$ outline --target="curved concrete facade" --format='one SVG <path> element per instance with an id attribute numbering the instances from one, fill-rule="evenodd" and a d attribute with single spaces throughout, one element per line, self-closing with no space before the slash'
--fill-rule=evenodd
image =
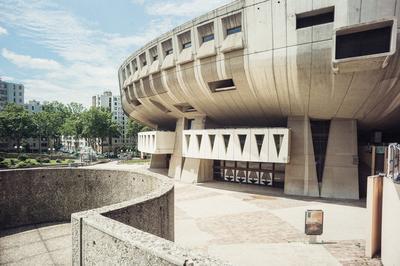
<path id="1" fill-rule="evenodd" d="M 200 261 L 206 263 L 219 262 L 211 258 L 205 257 L 175 246 L 173 242 L 174 238 L 174 190 L 173 183 L 163 176 L 155 174 L 147 174 L 138 172 L 82 169 L 75 168 L 71 169 L 62 168 L 58 169 L 39 169 L 0 171 L 0 229 L 47 222 L 72 221 L 72 265 L 93 264 L 122 265 L 130 264 L 141 265 L 183 265 L 186 260 Z"/>
<path id="2" fill-rule="evenodd" d="M 239 0 L 205 14 L 176 28 L 152 41 L 131 55 L 119 68 L 120 91 L 124 110 L 131 117 L 159 130 L 175 131 L 174 151 L 164 152 L 171 155 L 169 176 L 192 182 L 204 181 L 212 179 L 216 158 L 227 158 L 239 162 L 247 158 L 244 153 L 258 155 L 247 162 L 285 163 L 285 192 L 289 194 L 359 199 L 359 163 L 359 135 L 363 136 L 363 144 L 370 141 L 369 135 L 377 131 L 385 133 L 394 129 L 399 131 L 398 120 L 400 113 L 400 85 L 398 81 L 400 74 L 400 63 L 397 43 L 399 38 L 397 19 L 400 15 L 400 0 Z M 206 141 L 214 129 L 223 130 L 228 137 L 225 146 L 217 156 L 212 149 L 205 153 L 214 140 Z M 288 133 L 274 133 L 267 147 L 257 149 L 257 145 L 264 145 L 263 140 L 258 141 L 252 131 L 283 131 L 286 126 Z M 283 137 L 283 142 L 290 144 L 284 147 L 285 160 L 259 159 L 268 157 L 262 150 L 279 155 Z M 205 130 L 201 132 L 191 132 L 198 138 L 197 143 L 191 144 L 189 130 Z M 151 143 L 144 138 L 139 139 L 149 147 L 142 147 L 140 151 L 149 153 Z M 153 161 L 167 160 L 160 153 L 154 153 Z M 249 133 L 235 134 L 245 128 Z M 224 143 L 221 136 L 217 136 L 219 143 Z"/>
<path id="3" fill-rule="evenodd" d="M 203 115 L 220 125 L 251 126 L 286 124 L 287 116 L 305 116 L 315 119 L 345 118 L 358 120 L 361 126 L 377 127 L 394 125 L 400 110 L 397 98 L 400 94 L 399 77 L 399 59 L 396 51 L 397 34 L 396 17 L 400 15 L 399 6 L 396 0 L 370 0 L 366 1 L 340 0 L 333 1 L 297 0 L 266 1 L 242 0 L 217 9 L 178 27 L 154 40 L 128 58 L 119 70 L 120 85 L 124 108 L 131 117 L 154 126 L 173 128 L 177 118 Z M 386 63 L 376 64 L 380 56 L 372 51 L 369 55 L 337 59 L 335 55 L 336 43 L 340 41 L 336 36 L 338 31 L 349 29 L 361 29 L 382 20 L 389 20 L 394 30 L 389 49 L 385 55 Z M 299 17 L 316 14 L 333 9 L 333 22 L 299 28 Z M 236 90 L 214 93 L 207 83 L 232 78 Z M 227 35 L 227 28 L 241 26 L 241 32 Z M 202 38 L 213 33 L 214 39 L 205 43 Z M 190 112 L 181 111 L 184 106 L 194 107 Z M 183 42 L 191 42 L 191 47 L 182 49 Z M 167 49 L 173 49 L 172 54 L 167 55 Z M 353 66 L 346 65 L 348 60 Z"/>

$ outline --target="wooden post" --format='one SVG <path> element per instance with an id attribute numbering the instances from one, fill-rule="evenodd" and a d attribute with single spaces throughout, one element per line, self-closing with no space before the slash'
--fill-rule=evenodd
<path id="1" fill-rule="evenodd" d="M 367 231 L 366 242 L 365 255 L 371 259 L 381 248 L 382 212 L 382 202 L 383 180 L 383 176 L 368 176 L 367 195 Z"/>

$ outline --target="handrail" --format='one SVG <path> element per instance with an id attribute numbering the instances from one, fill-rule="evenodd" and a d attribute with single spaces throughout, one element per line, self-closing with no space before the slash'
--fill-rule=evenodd
<path id="1" fill-rule="evenodd" d="M 400 182 L 400 144 L 396 143 L 390 143 L 388 147 L 388 154 L 387 167 L 387 171 L 386 176 L 392 178 L 395 182 Z"/>

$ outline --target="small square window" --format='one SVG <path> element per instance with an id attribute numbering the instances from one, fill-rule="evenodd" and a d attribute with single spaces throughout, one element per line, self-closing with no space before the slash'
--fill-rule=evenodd
<path id="1" fill-rule="evenodd" d="M 202 41 L 203 43 L 214 40 L 214 34 L 210 34 L 202 37 Z"/>
<path id="2" fill-rule="evenodd" d="M 241 30 L 241 26 L 237 26 L 237 27 L 227 29 L 227 30 L 226 34 L 229 35 L 230 35 L 241 32 L 242 28 Z"/>
<path id="3" fill-rule="evenodd" d="M 186 42 L 188 43 L 184 43 L 182 46 L 182 49 L 190 48 L 192 46 L 191 42 Z"/>
<path id="4" fill-rule="evenodd" d="M 167 56 L 168 55 L 173 54 L 173 49 L 170 49 L 165 52 Z"/>

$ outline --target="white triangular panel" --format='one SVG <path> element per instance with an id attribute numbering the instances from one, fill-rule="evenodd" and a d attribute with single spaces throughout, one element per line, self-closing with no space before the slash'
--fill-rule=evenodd
<path id="1" fill-rule="evenodd" d="M 269 149 L 268 147 L 269 153 L 269 161 L 272 162 L 281 163 L 285 163 L 289 162 L 289 130 L 284 128 L 273 128 L 269 129 Z M 274 135 L 283 135 L 283 139 L 282 140 L 279 154 L 277 153 L 277 149 L 276 144 L 274 140 Z"/>
<path id="2" fill-rule="evenodd" d="M 251 137 L 251 130 L 249 129 L 237 129 L 239 130 L 235 130 L 233 138 L 234 150 L 235 151 L 234 156 L 234 160 L 237 161 L 250 161 L 250 157 Z M 242 151 L 239 135 L 245 135 L 246 137 L 244 145 Z"/>

